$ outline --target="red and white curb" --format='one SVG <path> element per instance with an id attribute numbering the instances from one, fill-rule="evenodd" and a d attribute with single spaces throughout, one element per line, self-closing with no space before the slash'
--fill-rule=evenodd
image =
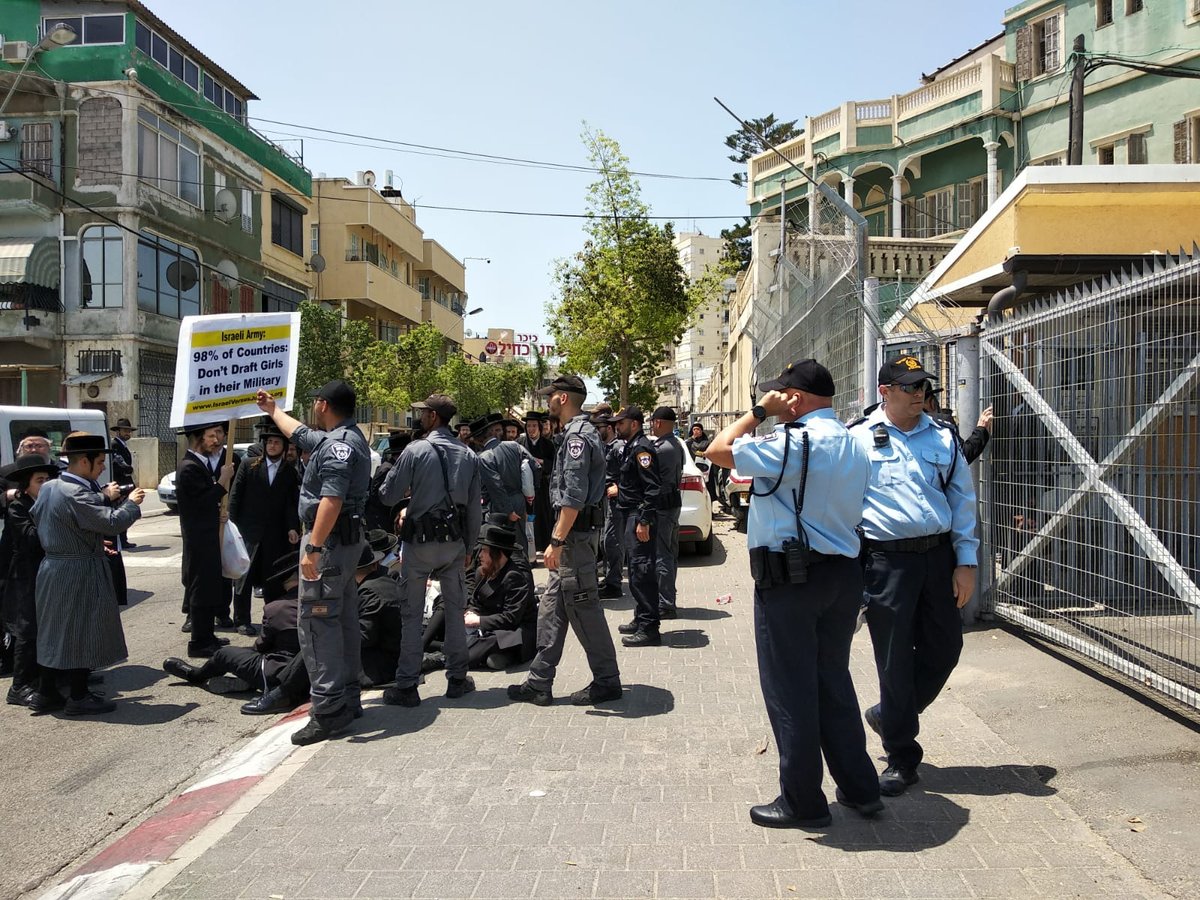
<path id="1" fill-rule="evenodd" d="M 166 807 L 111 844 L 78 869 L 72 877 L 43 894 L 40 900 L 115 900 L 122 897 L 150 897 L 168 883 L 183 868 L 209 848 L 319 750 L 320 743 L 301 748 L 292 744 L 290 738 L 308 717 L 308 704 L 280 720 L 234 753 L 207 776 L 170 801 Z"/>

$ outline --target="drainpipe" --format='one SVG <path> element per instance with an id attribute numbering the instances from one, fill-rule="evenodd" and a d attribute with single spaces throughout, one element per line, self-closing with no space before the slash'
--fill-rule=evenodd
<path id="1" fill-rule="evenodd" d="M 1023 270 L 1016 270 L 1012 276 L 1012 284 L 996 292 L 989 302 L 986 312 L 986 317 L 988 321 L 998 320 L 1003 311 L 1015 305 L 1027 287 L 1028 273 Z"/>

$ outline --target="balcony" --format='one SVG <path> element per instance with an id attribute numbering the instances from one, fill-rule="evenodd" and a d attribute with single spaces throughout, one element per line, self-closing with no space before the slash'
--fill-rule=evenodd
<path id="1" fill-rule="evenodd" d="M 900 278 L 906 281 L 921 280 L 933 270 L 957 244 L 958 240 L 905 239 L 870 237 L 867 244 L 867 276 L 885 280 L 896 278 L 898 272 Z"/>
<path id="2" fill-rule="evenodd" d="M 419 269 L 422 274 L 427 273 L 441 279 L 449 285 L 452 291 L 459 292 L 465 291 L 465 265 L 453 256 L 435 240 L 423 239 L 423 258 Z"/>
<path id="3" fill-rule="evenodd" d="M 379 266 L 365 260 L 349 259 L 330 266 L 322 275 L 321 300 L 340 301 L 353 300 L 378 306 L 415 323 L 421 321 L 422 299 L 419 292 Z"/>
<path id="4" fill-rule="evenodd" d="M 32 178 L 19 173 L 5 171 L 0 167 L 0 213 L 7 215 L 16 214 L 32 214 L 45 221 L 53 220 L 60 205 L 60 199 L 51 188 Z"/>
<path id="5" fill-rule="evenodd" d="M 431 322 L 440 333 L 456 343 L 461 344 L 464 338 L 464 327 L 462 317 L 449 308 L 433 300 L 422 300 L 421 322 Z"/>

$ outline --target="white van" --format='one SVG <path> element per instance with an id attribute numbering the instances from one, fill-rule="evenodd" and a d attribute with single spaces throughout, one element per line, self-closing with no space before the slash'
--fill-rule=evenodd
<path id="1" fill-rule="evenodd" d="M 50 440 L 53 454 L 57 457 L 64 437 L 75 430 L 104 435 L 107 444 L 110 438 L 104 415 L 99 410 L 19 406 L 0 406 L 0 460 L 4 465 L 14 460 L 14 451 L 25 434 L 32 430 L 44 432 Z M 103 484 L 109 480 L 107 464 L 106 469 L 99 481 Z"/>

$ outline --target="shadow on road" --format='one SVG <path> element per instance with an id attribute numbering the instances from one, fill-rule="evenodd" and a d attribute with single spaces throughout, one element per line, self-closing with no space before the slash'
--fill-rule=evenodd
<path id="1" fill-rule="evenodd" d="M 668 714 L 675 708 L 675 698 L 671 691 L 657 686 L 638 684 L 626 684 L 624 696 L 621 701 L 611 704 L 606 704 L 586 710 L 585 715 L 633 719 Z"/>
<path id="2" fill-rule="evenodd" d="M 677 608 L 678 618 L 682 620 L 709 621 L 731 617 L 731 613 L 722 609 L 715 609 L 703 607 L 693 607 L 689 608 L 681 606 Z"/>
<path id="3" fill-rule="evenodd" d="M 130 609 L 137 605 L 141 602 L 154 596 L 154 592 L 135 589 L 127 588 L 126 592 L 127 602 L 121 609 Z"/>
<path id="4" fill-rule="evenodd" d="M 118 692 L 138 691 L 143 690 L 167 677 L 162 670 L 140 665 L 128 665 L 115 668 L 105 672 L 105 683 L 110 689 L 114 689 Z"/>
<path id="5" fill-rule="evenodd" d="M 427 700 L 423 700 L 422 704 L 414 709 L 387 705 L 379 701 L 364 704 L 364 716 L 354 723 L 352 732 L 339 740 L 349 743 L 368 743 L 417 732 L 432 725 L 440 713 L 439 706 Z"/>
<path id="6" fill-rule="evenodd" d="M 864 819 L 855 812 L 834 803 L 833 808 L 834 821 L 825 834 L 810 838 L 814 843 L 850 852 L 883 851 L 898 853 L 914 853 L 949 843 L 970 820 L 970 811 L 943 796 L 911 789 L 904 797 L 893 799 L 885 798 L 886 810 L 873 819 Z"/>
<path id="7" fill-rule="evenodd" d="M 699 567 L 707 568 L 724 565 L 727 559 L 727 553 L 718 533 L 714 538 L 714 548 L 712 554 L 706 556 L 697 554 L 694 550 L 686 555 L 681 551 L 678 562 L 681 569 Z"/>
<path id="8" fill-rule="evenodd" d="M 1009 794 L 1020 794 L 1037 797 L 1051 796 L 1057 794 L 1057 789 L 1047 783 L 1057 775 L 1057 769 L 1047 766 L 1007 765 L 985 766 L 957 766 L 939 767 L 924 762 L 920 767 L 921 787 L 928 792 L 985 796 L 997 796 Z"/>
<path id="9" fill-rule="evenodd" d="M 166 545 L 161 546 L 144 543 L 138 543 L 136 547 L 130 548 L 127 547 L 122 549 L 122 554 L 139 554 L 165 551 L 171 549 Z"/>

